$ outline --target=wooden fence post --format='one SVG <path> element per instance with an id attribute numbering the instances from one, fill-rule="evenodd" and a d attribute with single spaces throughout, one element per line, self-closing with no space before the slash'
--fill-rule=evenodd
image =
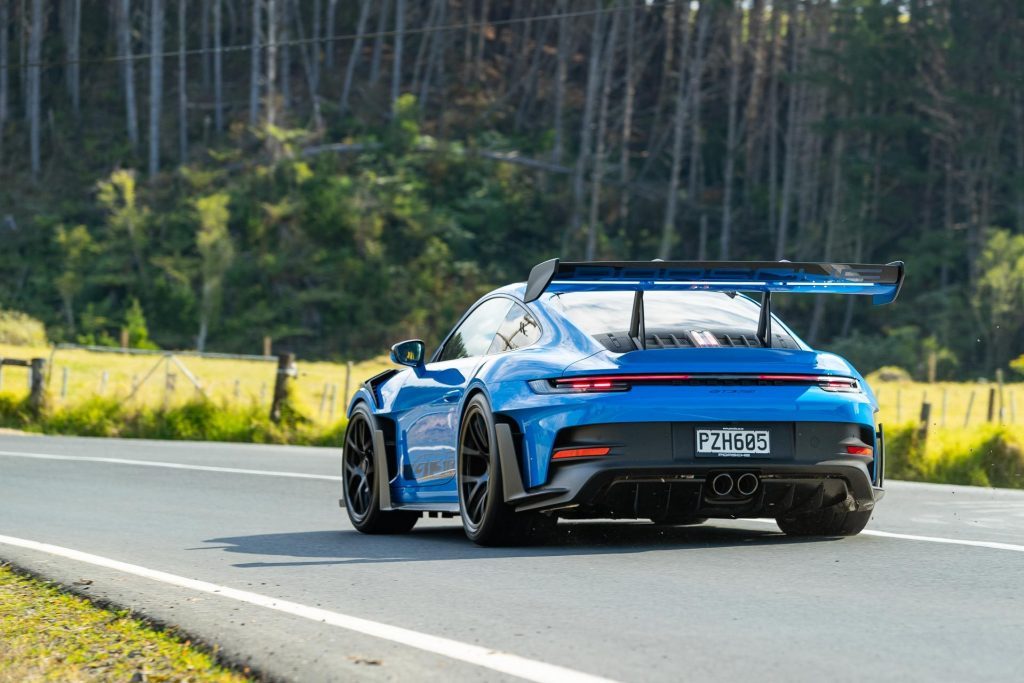
<path id="1" fill-rule="evenodd" d="M 353 367 L 353 361 L 348 361 L 346 365 L 346 369 L 343 400 L 346 402 L 350 400 L 351 382 L 351 378 Z"/>
<path id="2" fill-rule="evenodd" d="M 30 366 L 30 381 L 29 404 L 31 409 L 38 412 L 45 406 L 45 371 L 46 361 L 42 358 L 32 358 Z"/>
<path id="3" fill-rule="evenodd" d="M 67 396 L 69 375 L 69 370 L 66 366 L 62 368 L 61 398 L 62 401 L 66 400 Z"/>
<path id="4" fill-rule="evenodd" d="M 291 353 L 278 354 L 278 366 L 276 375 L 272 402 L 270 414 L 270 419 L 276 423 L 280 421 L 283 405 L 287 402 L 288 396 L 288 385 L 289 379 L 297 374 L 297 370 L 295 366 L 295 355 Z"/>
<path id="5" fill-rule="evenodd" d="M 99 393 L 100 395 L 104 395 L 106 391 L 109 380 L 109 373 L 106 369 L 102 372 Z"/>
<path id="6" fill-rule="evenodd" d="M 996 369 L 996 375 L 998 390 L 998 420 L 1001 425 L 1004 421 L 1004 377 L 1002 369 Z"/>
<path id="7" fill-rule="evenodd" d="M 964 420 L 964 427 L 966 428 L 969 424 L 972 408 L 975 397 L 975 390 L 972 388 L 969 398 Z"/>
<path id="8" fill-rule="evenodd" d="M 931 404 L 926 401 L 923 401 L 921 407 L 917 435 L 919 442 L 923 443 L 927 438 L 929 426 L 931 409 Z"/>
<path id="9" fill-rule="evenodd" d="M 987 411 L 987 420 L 990 424 L 993 421 L 995 408 L 995 403 L 996 391 L 995 387 L 990 387 L 989 394 L 988 406 Z"/>

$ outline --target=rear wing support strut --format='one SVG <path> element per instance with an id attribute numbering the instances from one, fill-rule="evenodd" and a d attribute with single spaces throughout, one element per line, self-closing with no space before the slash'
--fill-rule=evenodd
<path id="1" fill-rule="evenodd" d="M 771 348 L 772 344 L 771 313 L 770 300 L 771 302 L 771 290 L 765 290 L 762 294 L 761 305 L 757 329 L 757 337 L 763 348 Z"/>
<path id="2" fill-rule="evenodd" d="M 629 331 L 629 335 L 638 350 L 646 350 L 646 337 L 644 307 L 644 290 L 636 290 L 634 297 L 630 326 Z"/>

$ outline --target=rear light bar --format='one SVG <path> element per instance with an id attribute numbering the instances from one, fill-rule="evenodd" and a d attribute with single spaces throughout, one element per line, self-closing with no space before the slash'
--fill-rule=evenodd
<path id="1" fill-rule="evenodd" d="M 533 380 L 528 383 L 536 393 L 595 393 L 628 391 L 633 385 L 689 385 L 696 386 L 735 385 L 770 386 L 816 386 L 826 391 L 846 393 L 862 393 L 857 379 L 841 376 L 802 374 L 699 374 L 664 373 L 660 374 L 625 374 L 565 377 L 546 380 Z"/>
<path id="2" fill-rule="evenodd" d="M 846 445 L 846 450 L 848 454 L 854 455 L 873 456 L 874 454 L 874 449 L 870 446 Z"/>
<path id="3" fill-rule="evenodd" d="M 561 459 L 580 458 L 587 457 L 604 456 L 610 453 L 610 447 L 586 447 L 578 448 L 574 447 L 555 450 L 551 458 L 556 460 Z"/>

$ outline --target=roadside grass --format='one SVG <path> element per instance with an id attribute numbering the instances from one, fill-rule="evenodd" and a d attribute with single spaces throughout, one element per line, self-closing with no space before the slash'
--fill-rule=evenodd
<path id="1" fill-rule="evenodd" d="M 71 683 L 98 681 L 188 681 L 196 683 L 238 683 L 252 679 L 218 665 L 212 655 L 166 631 L 158 630 L 132 617 L 129 612 L 104 610 L 82 598 L 63 592 L 51 585 L 16 573 L 6 566 L 0 564 L 0 683 L 47 681 L 65 681 Z"/>
<path id="2" fill-rule="evenodd" d="M 0 357 L 26 359 L 35 357 L 50 358 L 53 351 L 47 387 L 51 403 L 60 408 L 72 407 L 98 397 L 126 401 L 134 382 L 141 382 L 151 370 L 156 369 L 131 400 L 133 407 L 168 407 L 180 405 L 202 398 L 179 367 L 171 365 L 169 371 L 174 375 L 173 390 L 165 391 L 167 369 L 159 356 L 58 349 L 0 344 Z M 182 356 L 177 359 L 199 380 L 210 402 L 238 407 L 256 406 L 261 410 L 269 410 L 276 372 L 276 362 Z M 293 382 L 293 404 L 309 421 L 328 426 L 343 415 L 350 396 L 344 396 L 347 368 L 344 362 L 303 361 L 300 357 L 297 361 L 298 375 Z M 393 366 L 385 355 L 375 359 L 354 363 L 349 378 L 349 392 L 353 393 L 364 380 Z M 28 393 L 28 370 L 16 367 L 3 367 L 1 390 L 19 397 Z M 61 399 L 64 368 L 68 371 L 66 399 Z M 333 418 L 331 414 L 332 395 L 334 407 Z M 104 371 L 108 375 L 104 386 Z"/>
<path id="3" fill-rule="evenodd" d="M 334 446 L 340 445 L 347 421 L 343 418 L 331 424 L 315 423 L 292 409 L 286 409 L 280 423 L 271 422 L 265 409 L 254 404 L 234 406 L 224 401 L 216 402 L 199 398 L 165 408 L 127 404 L 117 399 L 96 397 L 65 407 L 48 407 L 36 415 L 29 407 L 26 399 L 3 393 L 0 397 L 0 427 L 45 434 L 129 438 Z"/>
<path id="4" fill-rule="evenodd" d="M 911 422 L 886 428 L 886 474 L 888 478 L 915 481 L 1001 487 L 1024 489 L 1024 427 L 993 424 L 974 427 L 969 430 L 951 428 L 930 430 L 923 444 L 918 435 L 917 426 Z"/>

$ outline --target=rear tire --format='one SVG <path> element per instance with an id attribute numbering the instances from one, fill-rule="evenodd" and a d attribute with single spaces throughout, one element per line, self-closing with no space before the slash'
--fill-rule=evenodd
<path id="1" fill-rule="evenodd" d="M 457 480 L 460 512 L 466 536 L 475 543 L 485 546 L 502 546 L 523 544 L 555 526 L 557 519 L 535 513 L 519 513 L 504 502 L 501 470 L 497 450 L 493 416 L 486 398 L 480 393 L 469 400 L 460 424 L 458 449 Z"/>
<path id="2" fill-rule="evenodd" d="M 851 536 L 856 535 L 862 531 L 870 519 L 871 511 L 846 511 L 834 506 L 817 512 L 791 517 L 781 517 L 776 519 L 779 528 L 788 535 L 795 536 Z"/>
<path id="3" fill-rule="evenodd" d="M 343 491 L 346 510 L 352 524 L 358 531 L 368 534 L 396 534 L 409 532 L 420 518 L 420 513 L 397 510 L 393 511 L 381 510 L 379 502 L 378 475 L 374 453 L 373 434 L 376 424 L 373 416 L 365 405 L 360 404 L 353 412 L 345 433 L 343 460 Z"/>

